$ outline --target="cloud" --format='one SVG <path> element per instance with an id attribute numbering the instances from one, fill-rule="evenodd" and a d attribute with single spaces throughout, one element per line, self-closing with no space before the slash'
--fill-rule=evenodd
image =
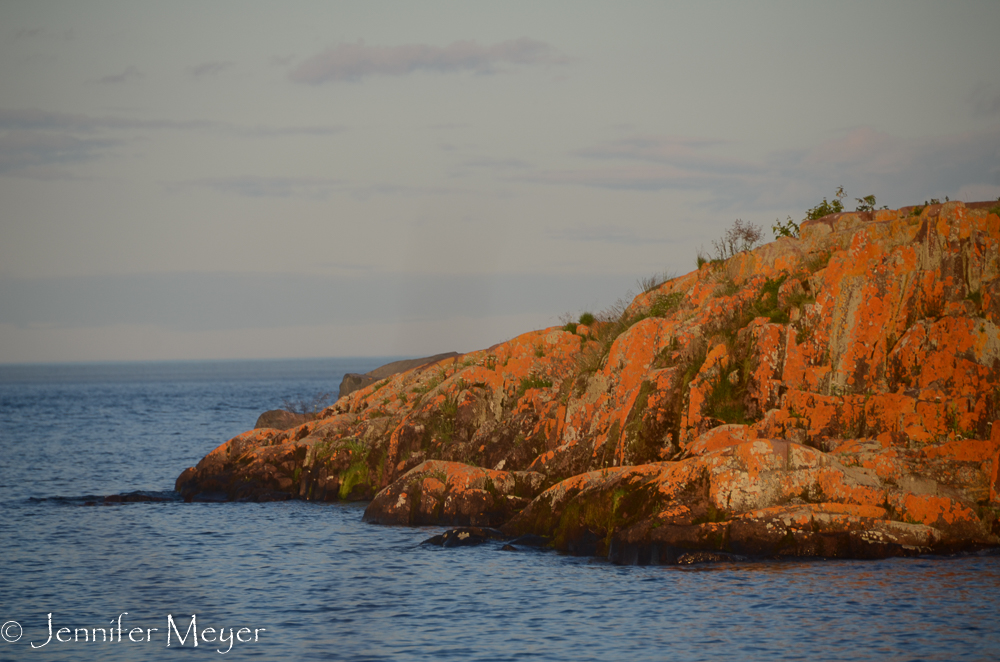
<path id="1" fill-rule="evenodd" d="M 112 147 L 123 144 L 122 132 L 155 130 L 228 132 L 250 137 L 264 138 L 301 135 L 306 136 L 328 136 L 343 132 L 344 126 L 302 126 L 296 127 L 244 126 L 227 123 L 197 120 L 180 121 L 135 119 L 110 116 L 98 117 L 75 113 L 48 112 L 37 109 L 0 109 L 0 173 L 48 177 L 53 173 L 41 173 L 36 170 L 41 166 L 79 163 L 100 157 Z"/>
<path id="2" fill-rule="evenodd" d="M 563 63 L 569 61 L 564 57 L 558 56 L 547 43 L 521 37 L 490 46 L 482 46 L 473 41 L 457 41 L 445 47 L 438 47 L 418 44 L 393 47 L 368 46 L 362 41 L 352 44 L 340 44 L 304 61 L 288 74 L 294 82 L 317 84 L 334 81 L 357 81 L 369 76 L 402 76 L 418 71 L 435 71 L 441 73 L 468 71 L 479 73 L 490 73 L 503 64 L 529 65 Z"/>
<path id="3" fill-rule="evenodd" d="M 217 130 L 256 136 L 317 135 L 332 135 L 343 132 L 347 128 L 341 125 L 287 126 L 244 126 L 222 122 L 199 120 L 187 120 L 183 121 L 135 119 L 111 116 L 97 117 L 81 114 L 42 111 L 38 109 L 0 109 L 0 130 L 33 130 L 83 132 L 93 132 L 103 130 L 151 129 L 158 130 Z"/>
<path id="4" fill-rule="evenodd" d="M 652 244 L 678 244 L 683 243 L 673 230 L 669 237 L 655 236 L 648 233 L 617 226 L 599 226 L 595 227 L 574 228 L 551 231 L 547 233 L 548 237 L 557 241 L 564 242 L 572 241 L 605 244 L 612 244 L 632 246 L 646 246 Z"/>
<path id="5" fill-rule="evenodd" d="M 109 139 L 82 139 L 70 135 L 31 131 L 23 132 L 6 132 L 0 135 L 0 174 L 32 169 L 36 175 L 46 175 L 37 171 L 40 167 L 78 163 L 96 158 L 110 148 L 121 142 Z"/>
<path id="6" fill-rule="evenodd" d="M 754 165 L 744 161 L 705 154 L 704 150 L 731 143 L 727 141 L 700 138 L 648 136 L 643 135 L 616 140 L 591 148 L 578 151 L 578 155 L 587 158 L 610 160 L 614 159 L 633 160 L 712 170 L 726 169 L 733 171 L 749 171 L 755 169 Z"/>
<path id="7" fill-rule="evenodd" d="M 611 141 L 589 148 L 578 150 L 574 155 L 607 163 L 596 168 L 562 169 L 516 177 L 522 181 L 538 181 L 556 184 L 568 184 L 610 189 L 655 191 L 667 189 L 686 190 L 714 188 L 736 177 L 752 180 L 760 177 L 764 171 L 763 165 L 714 154 L 708 150 L 729 143 L 714 139 L 641 135 Z"/>
<path id="8" fill-rule="evenodd" d="M 972 192 L 1000 184 L 1000 124 L 987 129 L 931 138 L 906 139 L 865 126 L 853 128 L 834 138 L 803 149 L 772 152 L 760 161 L 746 161 L 713 154 L 719 141 L 670 137 L 637 136 L 578 151 L 576 155 L 601 165 L 534 172 L 506 177 L 511 181 L 616 189 L 657 191 L 667 189 L 704 191 L 707 195 L 706 208 L 749 210 L 793 206 L 808 208 L 843 184 L 851 198 L 875 193 L 879 202 L 899 206 L 947 194 L 959 200 L 958 191 Z"/>
<path id="9" fill-rule="evenodd" d="M 227 126 L 216 122 L 196 121 L 140 120 L 117 117 L 97 117 L 76 113 L 49 112 L 36 109 L 8 109 L 0 108 L 0 130 L 34 130 L 84 132 L 103 130 L 148 129 L 203 129 Z"/>
<path id="10" fill-rule="evenodd" d="M 187 67 L 184 71 L 194 78 L 201 78 L 207 76 L 215 76 L 234 66 L 235 62 L 225 61 L 213 61 Z"/>
<path id="11" fill-rule="evenodd" d="M 174 192 L 197 188 L 213 190 L 220 193 L 252 198 L 283 198 L 298 197 L 323 200 L 335 193 L 346 193 L 357 199 L 366 200 L 372 197 L 401 196 L 453 195 L 467 193 L 462 189 L 437 186 L 405 186 L 394 184 L 380 184 L 358 185 L 345 180 L 322 178 L 298 177 L 276 177 L 249 175 L 230 177 L 196 179 L 172 183 L 167 186 L 169 191 Z"/>
<path id="12" fill-rule="evenodd" d="M 118 74 L 107 75 L 99 79 L 98 82 L 102 84 L 110 84 L 115 85 L 128 83 L 143 78 L 144 76 L 135 66 L 128 66 L 122 73 Z"/>
<path id="13" fill-rule="evenodd" d="M 344 189 L 344 184 L 341 180 L 320 178 L 290 177 L 238 176 L 240 177 L 212 178 L 180 182 L 176 187 L 196 187 L 207 188 L 218 192 L 253 198 L 275 198 L 304 197 L 314 199 L 326 199 L 331 193 Z"/>
<path id="14" fill-rule="evenodd" d="M 460 163 L 457 168 L 453 169 L 452 176 L 459 176 L 470 170 L 481 170 L 502 172 L 507 171 L 517 171 L 526 170 L 532 166 L 529 162 L 521 159 L 509 158 L 478 157 L 466 160 Z M 450 149 L 444 145 L 443 149 Z"/>

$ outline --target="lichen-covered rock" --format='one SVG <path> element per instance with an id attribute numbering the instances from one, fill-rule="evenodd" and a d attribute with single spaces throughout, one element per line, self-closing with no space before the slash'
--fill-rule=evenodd
<path id="1" fill-rule="evenodd" d="M 991 451 L 954 458 L 952 449 L 939 447 L 940 453 L 924 454 L 922 474 L 905 473 L 917 465 L 899 462 L 897 474 L 842 462 L 841 456 L 785 441 L 759 439 L 739 443 L 681 461 L 600 470 L 568 479 L 546 490 L 502 528 L 509 535 L 551 535 L 554 547 L 570 553 L 605 556 L 619 563 L 675 563 L 684 554 L 694 550 L 758 556 L 804 556 L 874 558 L 998 545 L 995 522 L 984 522 L 975 511 L 975 499 L 984 482 L 989 482 L 993 466 L 979 461 Z M 952 479 L 949 484 L 930 482 L 921 476 L 943 471 Z M 965 461 L 962 472 L 949 464 Z"/>
<path id="2" fill-rule="evenodd" d="M 497 526 L 505 522 L 531 501 L 543 489 L 544 477 L 536 472 L 510 472 L 485 469 L 452 462 L 426 461 L 408 472 L 378 493 L 366 509 L 363 518 L 365 522 L 400 525 L 429 525 L 434 524 L 484 526 Z"/>
<path id="3" fill-rule="evenodd" d="M 494 471 L 536 471 L 550 485 L 563 481 L 582 490 L 597 476 L 630 482 L 618 487 L 637 501 L 626 509 L 639 528 L 629 532 L 616 525 L 606 541 L 591 526 L 587 535 L 553 538 L 559 548 L 608 552 L 614 540 L 649 557 L 654 539 L 662 549 L 718 550 L 719 531 L 725 529 L 730 546 L 752 553 L 870 555 L 982 545 L 994 534 L 1000 505 L 1000 219 L 993 203 L 949 204 L 836 215 L 802 223 L 800 238 L 785 238 L 663 283 L 589 325 L 570 325 L 529 332 L 488 349 L 452 357 L 388 376 L 343 397 L 310 422 L 286 430 L 258 429 L 228 441 L 178 478 L 177 489 L 188 498 L 271 499 L 281 495 L 305 499 L 369 499 L 430 459 Z M 714 493 L 678 500 L 694 514 L 652 527 L 662 495 L 628 487 L 650 472 L 693 486 L 733 487 L 740 507 L 715 501 Z M 761 454 L 813 458 L 817 467 L 789 472 L 757 471 L 750 455 L 744 468 L 735 459 L 757 444 L 794 450 Z M 804 481 L 841 496 L 798 503 L 786 491 Z M 486 497 L 470 491 L 463 507 L 470 521 L 495 507 Z M 610 502 L 596 497 L 582 501 L 596 518 Z M 798 528 L 803 507 L 821 530 Z M 821 503 L 886 511 L 818 510 Z M 708 466 L 726 456 L 727 479 Z M 730 520 L 693 522 L 724 510 Z M 531 506 L 521 516 L 539 517 L 544 505 Z M 685 473 L 699 467 L 709 472 L 696 481 Z M 776 543 L 768 542 L 776 526 L 784 531 Z"/>

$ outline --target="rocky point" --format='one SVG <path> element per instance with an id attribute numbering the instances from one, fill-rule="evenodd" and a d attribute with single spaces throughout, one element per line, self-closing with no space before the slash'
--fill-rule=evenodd
<path id="1" fill-rule="evenodd" d="M 571 553 L 601 555 L 619 563 L 669 563 L 767 556 L 878 558 L 899 555 L 968 551 L 1000 546 L 1000 217 L 995 203 L 953 203 L 834 215 L 802 224 L 799 238 L 784 238 L 661 284 L 637 296 L 625 310 L 582 324 L 532 331 L 485 350 L 445 358 L 371 383 L 341 398 L 315 419 L 286 429 L 258 428 L 228 440 L 178 477 L 176 489 L 188 500 L 371 500 L 364 519 L 382 524 L 498 527 L 506 536 L 544 536 L 552 547 Z"/>

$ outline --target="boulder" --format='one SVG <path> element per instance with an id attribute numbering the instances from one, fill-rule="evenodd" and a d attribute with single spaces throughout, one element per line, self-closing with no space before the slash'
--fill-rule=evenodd
<path id="1" fill-rule="evenodd" d="M 363 520 L 370 523 L 404 525 L 428 525 L 433 524 L 479 526 L 498 526 L 518 512 L 541 491 L 545 477 L 538 473 L 496 471 L 452 462 L 426 461 L 412 469 L 376 495 L 364 513 Z"/>
<path id="2" fill-rule="evenodd" d="M 316 418 L 316 414 L 298 413 L 279 409 L 266 411 L 259 416 L 255 424 L 254 429 L 268 429 L 285 430 L 296 427 Z"/>

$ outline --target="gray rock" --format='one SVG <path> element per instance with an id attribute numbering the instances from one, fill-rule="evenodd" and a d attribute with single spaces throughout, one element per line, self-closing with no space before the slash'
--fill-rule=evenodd
<path id="1" fill-rule="evenodd" d="M 448 352 L 428 357 L 396 361 L 377 368 L 365 374 L 351 373 L 345 374 L 340 386 L 338 398 L 341 398 L 353 392 L 361 389 L 381 379 L 422 366 L 460 355 L 456 352 Z"/>
<path id="2" fill-rule="evenodd" d="M 286 430 L 295 427 L 312 420 L 315 418 L 315 414 L 309 414 L 297 413 L 279 409 L 266 411 L 259 416 L 254 427 L 256 429 L 268 428 L 282 430 Z"/>

